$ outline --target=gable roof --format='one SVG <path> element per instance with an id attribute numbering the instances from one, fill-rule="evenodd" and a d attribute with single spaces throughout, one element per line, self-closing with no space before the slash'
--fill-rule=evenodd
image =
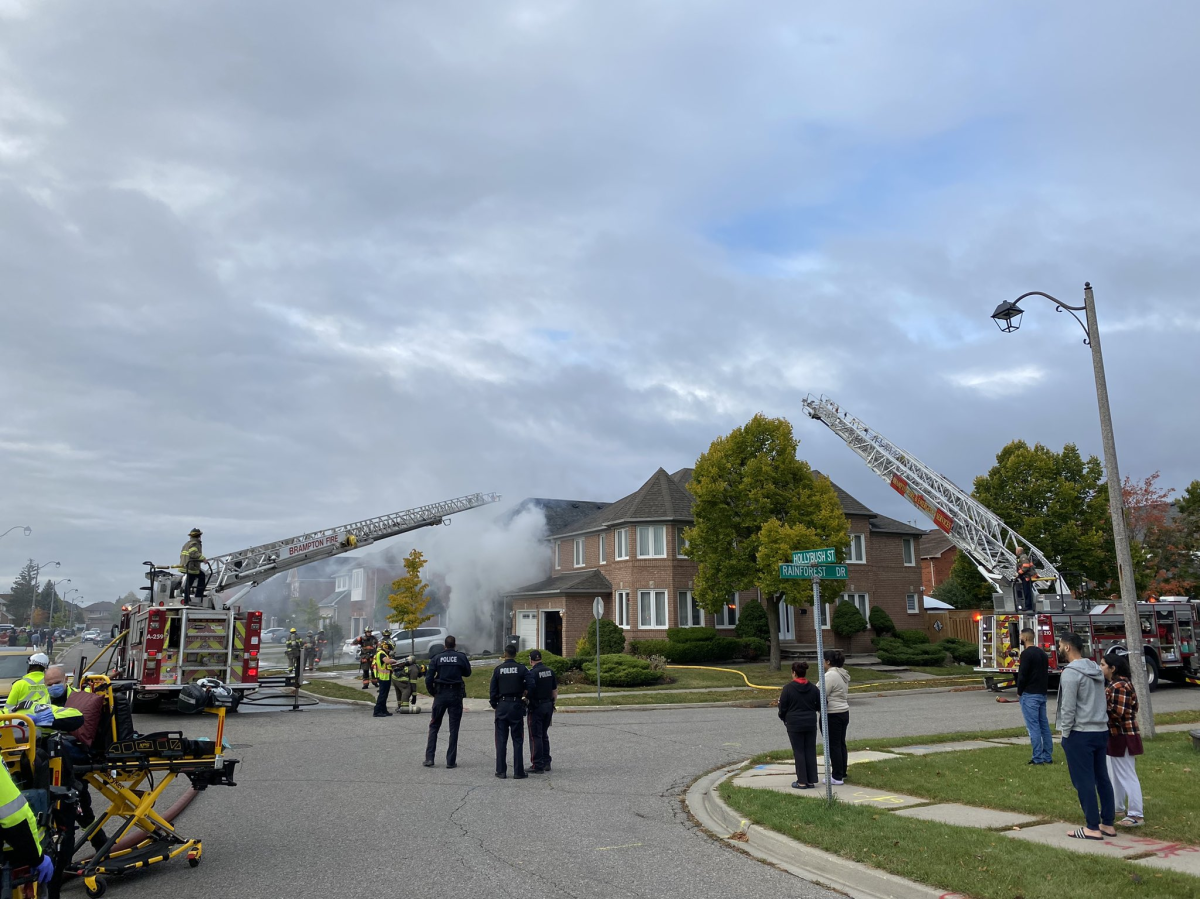
<path id="1" fill-rule="evenodd" d="M 350 590 L 344 590 L 333 593 L 317 604 L 321 608 L 336 608 L 341 601 L 350 595 Z"/>
<path id="2" fill-rule="evenodd" d="M 539 509 L 545 516 L 547 533 L 552 534 L 570 527 L 577 522 L 594 514 L 610 505 L 606 502 L 529 497 L 523 500 L 515 507 L 500 517 L 500 521 L 506 524 L 528 509 L 533 508 Z"/>
<path id="3" fill-rule="evenodd" d="M 508 592 L 506 596 L 517 597 L 539 595 L 554 596 L 579 593 L 590 594 L 611 592 L 612 586 L 606 576 L 596 569 L 588 570 L 553 576 Z"/>
<path id="4" fill-rule="evenodd" d="M 948 550 L 955 546 L 946 534 L 939 529 L 935 528 L 926 532 L 921 542 L 921 558 L 934 558 L 939 557 Z"/>
<path id="5" fill-rule="evenodd" d="M 889 533 L 918 536 L 923 538 L 926 533 L 925 530 L 888 517 L 876 514 L 869 521 L 869 530 L 873 532 Z"/>
<path id="6" fill-rule="evenodd" d="M 566 528 L 551 533 L 552 538 L 598 530 L 626 521 L 692 521 L 693 498 L 689 492 L 660 467 L 638 490 L 587 517 L 577 521 Z"/>
<path id="7" fill-rule="evenodd" d="M 875 516 L 875 513 L 840 487 L 830 478 L 831 483 L 842 507 L 844 514 L 851 515 L 858 515 Z M 818 470 L 813 468 L 812 472 L 815 477 L 829 477 Z"/>

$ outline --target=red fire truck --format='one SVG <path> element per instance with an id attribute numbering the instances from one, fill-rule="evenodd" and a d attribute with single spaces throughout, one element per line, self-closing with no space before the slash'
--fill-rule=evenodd
<path id="1" fill-rule="evenodd" d="M 985 684 L 992 691 L 1014 686 L 1020 651 L 1019 635 L 1022 628 L 1031 627 L 1037 635 L 1039 645 L 1049 653 L 1051 678 L 1056 681 L 1059 668 L 1055 647 L 1057 635 L 1070 630 L 1080 635 L 1084 645 L 1084 655 L 1098 661 L 1109 649 L 1126 646 L 1125 622 L 1115 604 L 1103 604 L 1087 610 L 1022 614 L 1001 612 L 981 615 L 979 622 L 980 665 L 974 670 L 983 675 Z M 1154 689 L 1162 679 L 1200 686 L 1200 656 L 1195 642 L 1200 634 L 1200 602 L 1172 600 L 1138 603 L 1142 642 L 1150 688 Z"/>

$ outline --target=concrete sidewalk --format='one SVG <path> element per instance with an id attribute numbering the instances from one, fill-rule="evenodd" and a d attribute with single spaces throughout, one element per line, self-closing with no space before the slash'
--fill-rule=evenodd
<path id="1" fill-rule="evenodd" d="M 1099 841 L 1068 838 L 1067 831 L 1079 825 L 1062 822 L 1048 822 L 1038 816 L 950 803 L 935 803 L 923 798 L 847 784 L 832 787 L 833 796 L 840 802 L 877 807 L 901 816 L 965 827 L 1002 831 L 1006 837 L 1038 843 L 1069 851 L 1127 860 L 1149 868 L 1171 870 L 1200 877 L 1200 846 L 1158 840 L 1141 836 L 1139 830 L 1118 830 L 1118 835 Z M 815 800 L 824 800 L 826 793 L 823 784 L 812 790 L 792 789 L 796 771 L 793 763 L 781 762 L 757 766 L 731 774 L 736 786 L 775 791 Z M 938 743 L 893 748 L 886 751 L 858 751 L 849 753 L 849 764 L 947 752 L 976 751 L 1029 742 L 1028 738 L 1001 739 Z M 1187 731 L 1196 728 L 1195 724 L 1158 726 L 1159 733 Z M 811 848 L 795 842 L 797 851 L 810 852 Z M 819 758 L 819 769 L 823 772 L 824 759 Z"/>

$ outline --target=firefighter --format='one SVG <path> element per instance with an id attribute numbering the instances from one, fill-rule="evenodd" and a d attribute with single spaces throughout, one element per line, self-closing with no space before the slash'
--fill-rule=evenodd
<path id="1" fill-rule="evenodd" d="M 1018 606 L 1018 611 L 1030 612 L 1034 611 L 1034 592 L 1033 581 L 1036 575 L 1036 569 L 1029 554 L 1023 546 L 1017 546 L 1016 550 L 1017 560 L 1017 573 L 1014 584 Z"/>
<path id="2" fill-rule="evenodd" d="M 315 642 L 315 662 L 317 666 L 322 662 L 328 646 L 328 640 L 324 630 L 319 630 L 316 635 Z"/>
<path id="3" fill-rule="evenodd" d="M 36 818 L 26 799 L 13 781 L 5 765 L 0 765 L 0 840 L 10 848 L 7 854 L 13 866 L 28 866 L 33 869 L 39 883 L 48 884 L 53 876 L 55 867 L 50 855 L 43 852 Z"/>
<path id="4" fill-rule="evenodd" d="M 449 715 L 449 736 L 446 758 L 446 768 L 456 767 L 458 737 L 465 695 L 465 684 L 462 678 L 471 676 L 472 672 L 470 662 L 466 655 L 456 649 L 456 638 L 452 635 L 446 635 L 445 642 L 446 649 L 431 658 L 425 677 L 426 689 L 433 698 L 431 721 L 429 726 L 424 766 L 433 767 L 438 735 L 443 717 Z"/>
<path id="5" fill-rule="evenodd" d="M 396 682 L 397 704 L 396 712 L 418 712 L 416 693 L 416 679 L 423 673 L 421 667 L 416 661 L 414 656 L 410 655 L 401 660 Z"/>
<path id="6" fill-rule="evenodd" d="M 182 605 L 188 605 L 188 600 L 194 584 L 196 588 L 195 593 L 198 605 L 203 595 L 206 581 L 201 565 L 205 560 L 201 541 L 202 531 L 198 528 L 193 528 L 189 533 L 189 540 L 183 545 L 180 555 L 180 567 L 185 575 L 182 600 Z"/>
<path id="7" fill-rule="evenodd" d="M 550 746 L 548 733 L 558 693 L 557 682 L 554 672 L 543 663 L 541 651 L 533 648 L 529 654 L 532 665 L 525 680 L 529 705 L 528 720 L 532 773 L 550 772 L 551 768 Z"/>
<path id="8" fill-rule="evenodd" d="M 526 779 L 523 756 L 525 700 L 528 669 L 515 659 L 517 648 L 514 644 L 505 648 L 504 659 L 493 671 L 490 687 L 490 705 L 495 712 L 496 778 L 507 778 L 507 745 L 511 736 L 513 748 L 513 779 Z"/>
<path id="9" fill-rule="evenodd" d="M 315 671 L 317 658 L 316 643 L 314 632 L 310 628 L 307 632 L 303 642 L 303 647 L 305 651 L 305 671 Z"/>
<path id="10" fill-rule="evenodd" d="M 289 669 L 295 669 L 299 662 L 301 650 L 303 643 L 297 632 L 297 628 L 290 628 L 288 638 L 285 644 L 285 651 Z"/>
<path id="11" fill-rule="evenodd" d="M 49 703 L 50 696 L 45 684 L 45 672 L 50 663 L 48 656 L 43 653 L 35 653 L 29 657 L 26 675 L 14 682 L 4 706 L 5 711 L 12 711 L 19 704 L 26 703 L 30 704 Z"/>
<path id="12" fill-rule="evenodd" d="M 377 700 L 375 705 L 373 717 L 389 717 L 393 714 L 387 710 L 387 703 L 391 688 L 392 669 L 400 664 L 390 656 L 396 647 L 386 636 L 380 644 L 374 656 L 373 662 L 375 674 L 379 684 L 379 691 Z"/>
<path id="13" fill-rule="evenodd" d="M 378 641 L 371 629 L 367 628 L 361 636 L 353 642 L 359 647 L 359 660 L 361 668 L 362 684 L 361 689 L 367 690 L 371 684 L 378 684 L 373 672 L 374 662 L 374 656 L 378 646 Z"/>

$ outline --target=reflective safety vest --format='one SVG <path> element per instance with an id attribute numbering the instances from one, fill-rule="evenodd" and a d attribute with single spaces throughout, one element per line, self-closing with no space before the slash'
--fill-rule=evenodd
<path id="1" fill-rule="evenodd" d="M 385 650 L 381 649 L 376 652 L 374 659 L 375 677 L 381 681 L 390 681 L 391 677 L 391 670 L 387 663 L 390 659 L 389 655 Z"/>
<path id="2" fill-rule="evenodd" d="M 47 688 L 44 683 L 44 671 L 34 671 L 28 673 L 14 683 L 5 704 L 5 709 L 11 712 L 19 703 L 28 702 L 32 704 L 50 703 L 51 699 Z"/>
<path id="3" fill-rule="evenodd" d="M 43 851 L 38 832 L 37 821 L 25 798 L 16 786 L 4 765 L 0 764 L 0 828 L 15 828 L 23 824 L 28 826 L 35 846 L 39 854 Z M 38 860 L 26 860 L 33 865 Z"/>

